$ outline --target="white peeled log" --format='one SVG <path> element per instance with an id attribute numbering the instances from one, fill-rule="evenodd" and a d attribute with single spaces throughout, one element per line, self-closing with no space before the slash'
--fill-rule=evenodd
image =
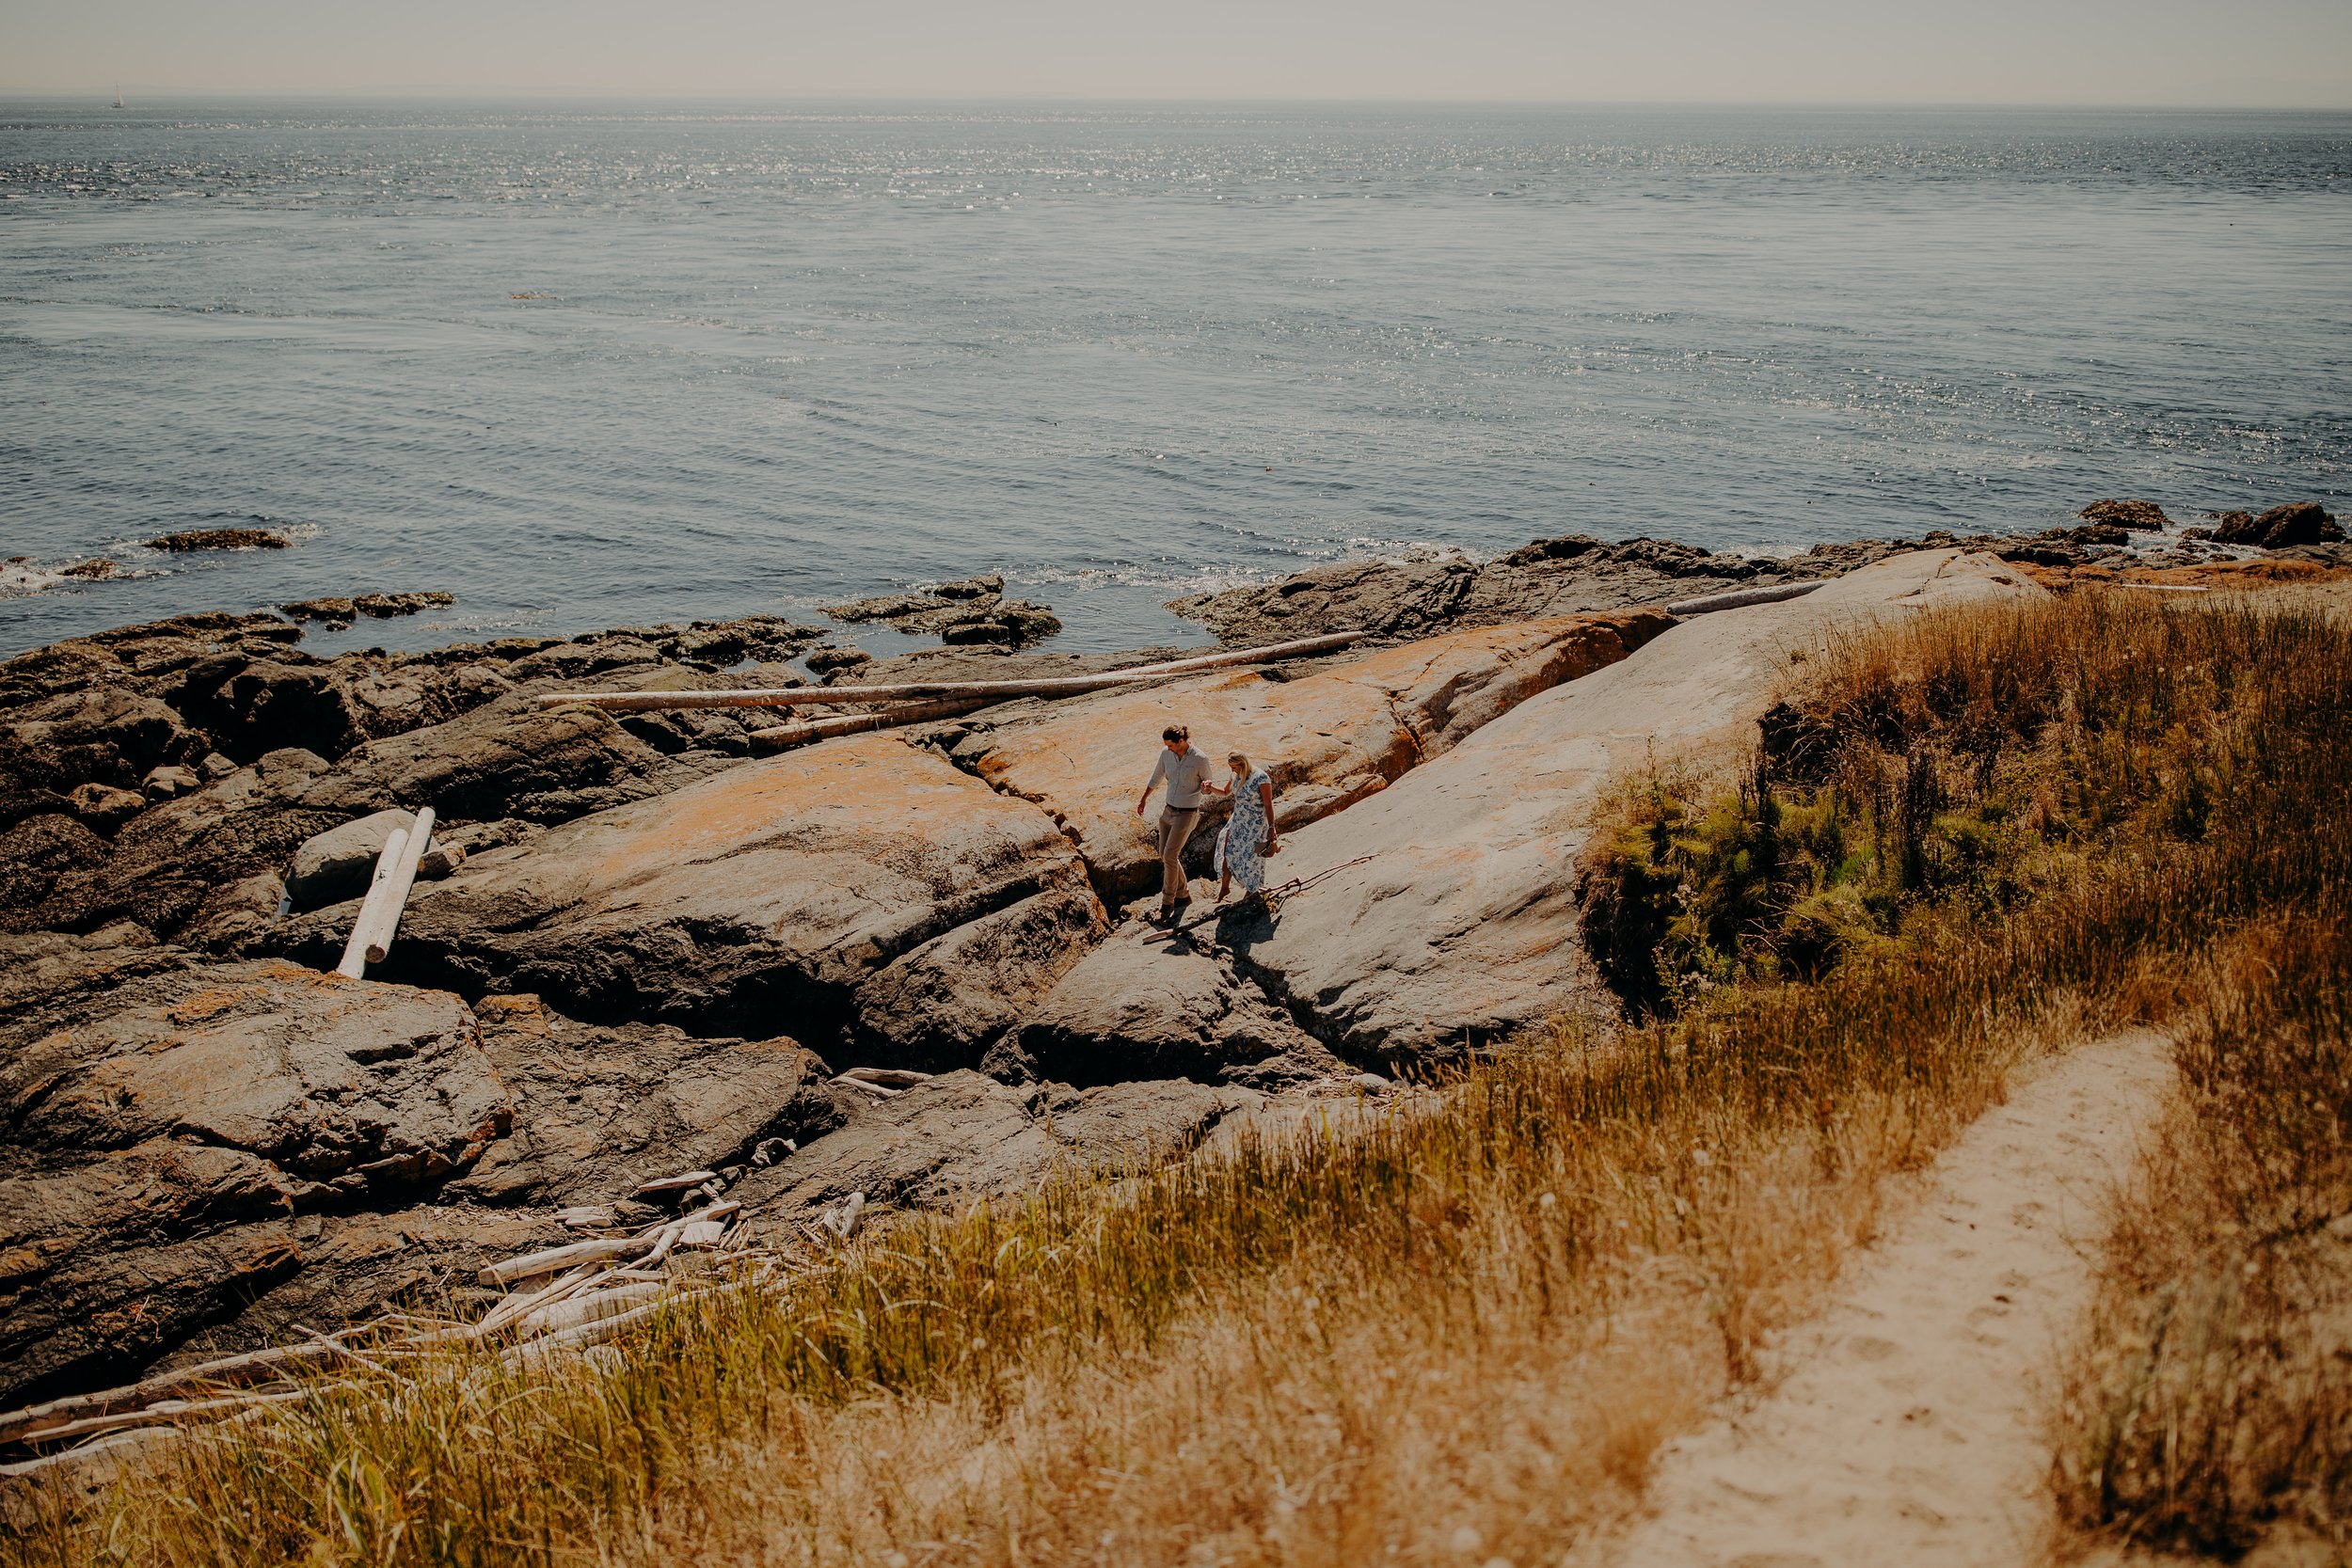
<path id="1" fill-rule="evenodd" d="M 878 1067 L 856 1067 L 845 1070 L 839 1078 L 900 1091 L 914 1087 L 932 1079 L 934 1074 L 921 1070 Z"/>
<path id="2" fill-rule="evenodd" d="M 996 697 L 942 699 L 904 703 L 867 713 L 829 716 L 751 731 L 748 739 L 765 750 L 780 750 L 832 737 L 963 716 L 1007 700 Z"/>
<path id="3" fill-rule="evenodd" d="M 606 1290 L 577 1294 L 536 1309 L 516 1322 L 516 1330 L 522 1336 L 559 1331 L 601 1320 L 659 1298 L 667 1286 L 660 1282 L 629 1282 Z"/>
<path id="4" fill-rule="evenodd" d="M 1753 587 L 1674 602 L 1664 607 L 1668 614 L 1682 617 L 1784 601 L 1807 594 L 1822 587 L 1826 578 L 1804 582 Z"/>
<path id="5" fill-rule="evenodd" d="M 629 1196 L 639 1198 L 685 1192 L 701 1186 L 716 1178 L 717 1173 L 709 1170 L 697 1170 L 645 1182 L 634 1189 Z"/>
<path id="6" fill-rule="evenodd" d="M 539 1251 L 482 1268 L 478 1276 L 482 1286 L 500 1286 L 589 1262 L 630 1258 L 644 1251 L 650 1243 L 644 1237 L 583 1242 Z"/>
<path id="7" fill-rule="evenodd" d="M 368 963 L 381 963 L 388 955 L 400 922 L 423 853 L 430 841 L 435 814 L 431 806 L 421 808 L 387 884 L 374 925 L 370 928 L 365 953 Z"/>
<path id="8" fill-rule="evenodd" d="M 377 858 L 373 877 L 336 973 L 354 979 L 364 977 L 370 936 L 390 879 L 407 842 L 407 830 L 393 828 Z"/>

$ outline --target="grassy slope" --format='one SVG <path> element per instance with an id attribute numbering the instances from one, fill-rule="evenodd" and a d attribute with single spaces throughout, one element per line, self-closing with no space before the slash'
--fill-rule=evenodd
<path id="1" fill-rule="evenodd" d="M 1604 1045 L 1565 1025 L 1484 1064 L 1368 1131 L 1263 1146 L 1122 1182 L 1065 1183 L 1021 1204 L 901 1221 L 833 1271 L 781 1297 L 729 1292 L 679 1307 L 611 1372 L 581 1365 L 526 1374 L 457 1354 L 337 1390 L 187 1449 L 164 1476 L 5 1545 L 9 1560 L 76 1562 L 669 1560 L 687 1556 L 795 1562 L 1403 1562 L 1551 1560 L 1633 1507 L 1653 1448 L 1752 1370 L 1759 1338 L 1804 1308 L 1873 1222 L 1884 1176 L 1921 1164 L 1992 1101 L 2021 1053 L 2187 1006 L 2201 991 L 2194 956 L 2280 910 L 2338 907 L 2352 857 L 2341 807 L 2352 768 L 2352 637 L 2321 617 L 2116 596 L 1933 618 L 1835 649 L 1743 784 L 1649 780 L 1586 875 L 1624 965 L 1650 961 L 1651 1019 Z"/>

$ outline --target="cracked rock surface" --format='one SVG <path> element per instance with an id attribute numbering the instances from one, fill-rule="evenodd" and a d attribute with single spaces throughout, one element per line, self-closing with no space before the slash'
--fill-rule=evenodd
<path id="1" fill-rule="evenodd" d="M 916 1068 L 961 1064 L 1045 990 L 1104 924 L 1077 852 L 1035 807 L 993 792 L 937 755 L 879 733 L 741 765 L 692 785 L 564 824 L 522 843 L 472 857 L 450 879 L 416 890 L 385 975 L 480 994 L 533 991 L 573 1016 L 598 1022 L 651 1021 L 755 1037 L 786 1032 L 829 1053 L 840 1049 Z M 341 905 L 287 926 L 287 949 L 315 963 L 338 949 L 352 911 Z"/>
<path id="2" fill-rule="evenodd" d="M 1041 719 L 1012 722 L 973 735 L 958 746 L 956 757 L 998 789 L 1042 806 L 1076 843 L 1104 895 L 1121 900 L 1158 887 L 1154 827 L 1159 800 L 1140 818 L 1132 808 L 1159 752 L 1161 731 L 1170 722 L 1184 722 L 1221 783 L 1227 779 L 1226 754 L 1236 749 L 1268 766 L 1276 783 L 1278 822 L 1289 832 L 1368 798 L 1527 698 L 1623 657 L 1672 623 L 1655 610 L 1544 620 L 1450 633 L 1329 664 L 1214 672 L 1134 691 L 1106 693 Z M 1206 868 L 1225 805 L 1219 800 L 1194 834 L 1191 864 Z"/>

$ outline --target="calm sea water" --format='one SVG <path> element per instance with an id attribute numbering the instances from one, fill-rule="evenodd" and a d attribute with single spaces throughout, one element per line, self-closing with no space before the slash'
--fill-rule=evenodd
<path id="1" fill-rule="evenodd" d="M 2175 514 L 2352 494 L 2352 116 L 2327 115 L 1011 106 L 818 108 L 164 103 L 130 108 L 0 103 L 0 552 L 52 565 L 106 552 L 148 575 L 0 600 L 0 652 L 137 618 L 373 589 L 452 589 L 454 611 L 312 639 L 322 648 L 781 610 L 989 568 L 1065 614 L 1069 648 L 1125 646 L 1177 635 L 1163 598 L 1364 550 L 1498 549 L 1566 530 L 1768 551 L 1861 534 L 2048 525 L 2095 496 L 2152 495 Z M 295 537 L 296 548 L 161 562 L 135 540 L 256 515 Z"/>

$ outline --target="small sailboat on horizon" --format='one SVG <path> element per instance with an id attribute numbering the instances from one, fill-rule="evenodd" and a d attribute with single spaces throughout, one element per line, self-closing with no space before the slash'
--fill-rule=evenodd
<path id="1" fill-rule="evenodd" d="M 122 110 L 127 107 L 118 83 L 114 103 L 112 106 L 115 110 Z"/>

